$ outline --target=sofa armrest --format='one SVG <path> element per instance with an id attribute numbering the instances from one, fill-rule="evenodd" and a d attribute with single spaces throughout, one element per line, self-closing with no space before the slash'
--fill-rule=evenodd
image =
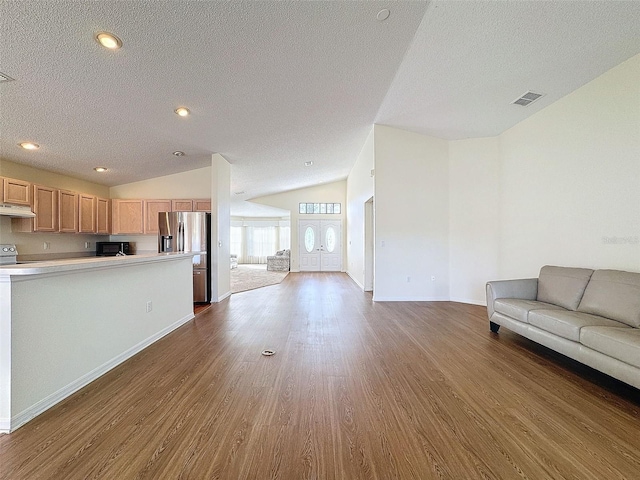
<path id="1" fill-rule="evenodd" d="M 494 312 L 494 301 L 499 298 L 514 298 L 528 300 L 536 300 L 537 296 L 538 278 L 522 279 L 498 281 L 493 281 L 487 282 L 486 287 L 487 311 L 490 319 Z"/>

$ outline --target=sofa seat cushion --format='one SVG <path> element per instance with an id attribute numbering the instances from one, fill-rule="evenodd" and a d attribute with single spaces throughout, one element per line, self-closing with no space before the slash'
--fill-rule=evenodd
<path id="1" fill-rule="evenodd" d="M 529 324 L 537 327 L 545 331 L 573 341 L 580 342 L 580 332 L 583 327 L 592 326 L 619 327 L 626 327 L 622 323 L 599 316 L 565 310 L 548 310 L 543 309 L 531 311 L 529 315 Z"/>
<path id="2" fill-rule="evenodd" d="M 543 302 L 557 305 L 569 310 L 576 310 L 578 307 L 588 284 L 593 273 L 592 269 L 563 267 L 553 266 L 543 266 L 540 271 L 538 282 L 537 300 Z"/>
<path id="3" fill-rule="evenodd" d="M 640 369 L 640 329 L 632 328 L 627 326 L 621 327 L 613 327 L 595 326 L 593 327 L 586 327 L 581 330 L 580 340 L 582 344 L 599 352 L 634 366 Z"/>
<path id="4" fill-rule="evenodd" d="M 593 274 L 578 308 L 579 311 L 602 316 L 616 320 L 633 327 L 640 328 L 640 273 L 636 273 L 614 270 L 598 270 Z"/>
<path id="5" fill-rule="evenodd" d="M 494 301 L 494 310 L 505 315 L 525 323 L 528 323 L 528 315 L 530 311 L 537 309 L 550 309 L 565 310 L 560 307 L 554 305 L 533 300 L 528 300 L 508 298 L 499 298 Z"/>

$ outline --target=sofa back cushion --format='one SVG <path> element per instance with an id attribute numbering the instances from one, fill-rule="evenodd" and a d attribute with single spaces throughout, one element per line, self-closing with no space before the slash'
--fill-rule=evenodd
<path id="1" fill-rule="evenodd" d="M 614 270 L 597 270 L 592 276 L 577 310 L 587 313 L 603 316 L 624 323 L 633 327 L 640 328 L 640 273 L 636 273 Z"/>
<path id="2" fill-rule="evenodd" d="M 545 266 L 541 269 L 538 281 L 538 285 L 537 300 L 543 302 L 557 305 L 570 310 L 576 310 L 583 296 L 586 287 L 593 273 L 591 269 L 550 266 Z"/>

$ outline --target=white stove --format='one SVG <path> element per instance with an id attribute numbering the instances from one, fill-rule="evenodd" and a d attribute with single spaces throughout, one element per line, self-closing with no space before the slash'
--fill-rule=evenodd
<path id="1" fill-rule="evenodd" d="M 18 254 L 16 246 L 13 244 L 0 244 L 0 266 L 9 265 L 13 265 L 17 264 L 17 256 Z"/>

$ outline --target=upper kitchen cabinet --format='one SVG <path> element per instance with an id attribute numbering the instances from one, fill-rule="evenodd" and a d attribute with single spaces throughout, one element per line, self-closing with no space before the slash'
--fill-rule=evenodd
<path id="1" fill-rule="evenodd" d="M 193 200 L 193 211 L 199 212 L 210 212 L 211 210 L 211 199 L 195 199 L 197 200 Z"/>
<path id="2" fill-rule="evenodd" d="M 80 193 L 79 196 L 79 206 L 78 233 L 96 233 L 97 229 L 97 198 L 94 196 Z"/>
<path id="3" fill-rule="evenodd" d="M 178 211 L 184 211 L 189 212 L 193 211 L 193 201 L 189 199 L 183 199 L 181 200 L 172 200 L 171 203 L 171 211 L 175 212 Z"/>
<path id="4" fill-rule="evenodd" d="M 144 234 L 144 217 L 143 213 L 144 205 L 144 201 L 137 199 L 112 199 L 112 234 Z"/>
<path id="5" fill-rule="evenodd" d="M 79 229 L 78 226 L 78 202 L 79 194 L 75 192 L 63 190 L 59 190 L 58 209 L 59 232 L 64 233 L 77 233 Z"/>
<path id="6" fill-rule="evenodd" d="M 2 193 L 3 203 L 18 205 L 31 206 L 31 183 L 25 181 L 8 178 L 3 178 L 3 191 Z"/>
<path id="7" fill-rule="evenodd" d="M 11 218 L 12 230 L 16 232 L 58 232 L 58 190 L 50 187 L 38 185 L 33 185 L 33 210 L 36 215 L 35 218 Z"/>
<path id="8" fill-rule="evenodd" d="M 172 200 L 144 200 L 144 234 L 158 234 L 158 214 L 161 212 L 171 212 Z"/>
<path id="9" fill-rule="evenodd" d="M 101 234 L 107 234 L 111 233 L 110 214 L 110 199 L 98 198 L 96 200 L 96 233 Z"/>

